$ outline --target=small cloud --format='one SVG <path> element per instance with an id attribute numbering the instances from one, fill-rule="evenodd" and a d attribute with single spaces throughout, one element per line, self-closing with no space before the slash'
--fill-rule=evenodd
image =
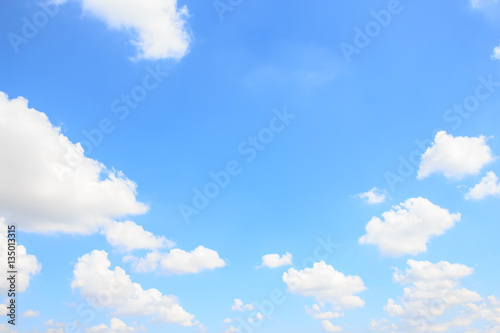
<path id="1" fill-rule="evenodd" d="M 493 53 L 491 56 L 491 59 L 494 60 L 500 60 L 500 46 L 498 46 L 494 48 Z"/>
<path id="2" fill-rule="evenodd" d="M 386 191 L 384 190 L 380 190 L 376 187 L 375 187 L 370 190 L 366 192 L 355 195 L 369 204 L 377 204 L 385 202 L 387 198 Z"/>
<path id="3" fill-rule="evenodd" d="M 481 181 L 472 188 L 468 190 L 470 191 L 464 196 L 468 200 L 479 200 L 484 198 L 488 196 L 500 196 L 500 184 L 498 178 L 494 172 L 489 171 L 485 177 L 483 177 Z"/>
<path id="4" fill-rule="evenodd" d="M 288 266 L 292 265 L 292 256 L 293 255 L 288 252 L 285 253 L 285 254 L 281 256 L 278 254 L 267 254 L 262 257 L 262 262 L 261 266 L 255 267 L 258 268 L 266 267 L 271 268 L 276 268 L 282 266 Z"/>
<path id="5" fill-rule="evenodd" d="M 234 299 L 234 304 L 231 308 L 232 311 L 251 311 L 256 309 L 254 305 L 252 304 L 245 304 L 242 300 L 238 299 Z"/>
<path id="6" fill-rule="evenodd" d="M 39 311 L 32 310 L 28 310 L 26 311 L 21 315 L 24 317 L 36 317 L 40 315 Z"/>

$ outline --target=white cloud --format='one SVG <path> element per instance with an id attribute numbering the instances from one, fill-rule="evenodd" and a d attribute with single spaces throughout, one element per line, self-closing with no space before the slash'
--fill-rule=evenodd
<path id="1" fill-rule="evenodd" d="M 471 199 L 476 200 L 482 199 L 488 196 L 496 196 L 500 195 L 500 185 L 499 180 L 495 173 L 490 171 L 479 183 L 469 190 L 469 191 L 465 196 L 466 199 L 471 200 Z"/>
<path id="2" fill-rule="evenodd" d="M 323 320 L 322 323 L 322 327 L 325 332 L 339 332 L 343 330 L 341 327 L 334 325 L 329 321 L 327 320 Z"/>
<path id="3" fill-rule="evenodd" d="M 130 251 L 138 249 L 154 250 L 166 247 L 172 247 L 176 244 L 162 236 L 156 236 L 150 232 L 143 229 L 143 227 L 138 225 L 135 222 L 129 221 L 123 222 L 113 222 L 105 227 L 102 232 L 106 237 L 107 241 L 113 246 L 117 247 L 126 251 Z"/>
<path id="4" fill-rule="evenodd" d="M 500 60 L 500 46 L 498 46 L 494 48 L 493 53 L 491 56 L 491 59 L 494 60 Z"/>
<path id="5" fill-rule="evenodd" d="M 474 304 L 483 300 L 478 293 L 460 287 L 460 280 L 473 273 L 473 269 L 461 264 L 451 264 L 443 260 L 435 264 L 425 261 L 407 260 L 408 267 L 404 273 L 396 269 L 393 278 L 395 282 L 405 285 L 404 292 L 399 304 L 390 297 L 384 309 L 391 316 L 399 320 L 399 330 L 395 330 L 396 325 L 384 319 L 380 322 L 372 321 L 372 328 L 381 331 L 391 329 L 392 332 L 445 332 L 457 327 L 466 327 L 469 332 L 484 332 L 473 330 L 472 325 L 474 321 L 486 320 L 500 328 L 500 320 L 498 316 L 500 312 L 500 303 L 494 296 L 488 297 L 488 303 Z M 497 330 L 487 330 L 487 332 L 497 332 Z M 482 327 L 485 323 L 478 322 Z M 459 314 L 453 317 L 454 312 Z"/>
<path id="6" fill-rule="evenodd" d="M 187 54 L 191 40 L 186 20 L 189 15 L 187 7 L 178 7 L 177 0 L 149 0 L 145 2 L 137 0 L 80 0 L 84 13 L 91 15 L 106 23 L 110 29 L 128 32 L 132 36 L 131 44 L 135 46 L 137 50 L 136 58 L 153 59 L 173 58 L 178 60 Z M 59 4 L 67 0 L 57 0 Z"/>
<path id="7" fill-rule="evenodd" d="M 262 262 L 261 266 L 257 267 L 258 268 L 262 267 L 275 268 L 282 266 L 287 266 L 292 265 L 292 256 L 289 252 L 285 252 L 287 253 L 281 256 L 278 254 L 267 254 L 262 257 Z"/>
<path id="8" fill-rule="evenodd" d="M 231 308 L 232 311 L 251 311 L 256 309 L 254 305 L 252 304 L 245 304 L 242 300 L 238 299 L 234 299 L 234 304 Z"/>
<path id="9" fill-rule="evenodd" d="M 30 279 L 35 275 L 39 273 L 41 269 L 41 265 L 35 256 L 27 253 L 25 246 L 17 244 L 16 249 L 16 264 L 15 269 L 17 270 L 16 281 L 16 290 L 19 292 L 24 292 L 28 287 L 30 283 Z M 8 249 L 7 226 L 4 218 L 0 217 L 0 269 L 3 273 L 3 276 L 9 276 L 6 272 L 10 270 L 8 266 Z M 0 280 L 0 292 L 4 295 L 9 288 L 10 283 L 5 277 Z"/>
<path id="10" fill-rule="evenodd" d="M 32 310 L 27 310 L 21 315 L 24 317 L 38 317 L 40 313 L 38 312 L 40 311 Z"/>
<path id="11" fill-rule="evenodd" d="M 475 137 L 468 137 L 462 136 L 454 137 L 444 131 L 440 131 L 436 135 L 432 146 L 428 148 L 422 156 L 417 178 L 422 179 L 427 177 L 434 173 L 442 173 L 446 178 L 460 179 L 467 175 L 477 175 L 484 165 L 493 161 L 494 159 L 490 148 L 487 144 L 487 138 L 483 136 Z"/>
<path id="12" fill-rule="evenodd" d="M 112 318 L 110 321 L 110 326 L 103 324 L 98 325 L 90 328 L 85 329 L 84 333 L 134 333 L 146 330 L 143 326 L 137 327 L 130 327 L 128 326 L 118 318 Z"/>
<path id="13" fill-rule="evenodd" d="M 201 246 L 199 246 L 191 252 L 187 252 L 178 248 L 170 250 L 170 252 L 164 253 L 155 251 L 148 253 L 144 258 L 138 258 L 134 256 L 126 256 L 123 261 L 132 262 L 133 269 L 137 272 L 150 272 L 158 269 L 164 274 L 182 274 L 197 273 L 204 270 L 212 270 L 223 267 L 227 264 L 225 261 L 219 257 L 219 254 L 215 251 Z"/>
<path id="14" fill-rule="evenodd" d="M 408 254 L 413 255 L 427 251 L 427 243 L 431 237 L 441 235 L 447 230 L 453 227 L 456 222 L 460 220 L 461 216 L 460 213 L 451 214 L 448 210 L 440 207 L 432 203 L 427 199 L 419 197 L 420 198 L 411 198 L 402 203 L 398 206 L 393 206 L 392 210 L 382 213 L 382 219 L 374 217 L 370 220 L 366 226 L 366 234 L 359 239 L 359 244 L 370 244 L 377 245 L 382 255 L 397 256 Z"/>
<path id="15" fill-rule="evenodd" d="M 305 310 L 307 314 L 311 315 L 314 319 L 332 319 L 342 317 L 344 316 L 344 314 L 340 312 L 326 311 L 322 311 L 321 307 L 317 304 L 314 304 L 311 309 L 307 306 L 305 306 Z"/>
<path id="16" fill-rule="evenodd" d="M 153 321 L 164 323 L 175 323 L 184 326 L 191 326 L 197 323 L 193 321 L 194 315 L 188 313 L 182 308 L 177 297 L 170 295 L 166 296 L 156 289 L 149 289 L 145 290 L 137 283 L 133 283 L 130 278 L 121 267 L 117 267 L 113 270 L 108 269 L 111 265 L 106 252 L 94 250 L 94 251 L 79 258 L 78 262 L 75 266 L 73 279 L 71 285 L 72 289 L 78 290 L 83 298 L 89 300 L 93 305 L 114 309 L 113 315 L 120 316 L 152 316 Z"/>
<path id="17" fill-rule="evenodd" d="M 370 204 L 377 204 L 385 202 L 387 198 L 386 194 L 382 191 L 375 187 L 369 191 L 362 193 L 358 194 L 357 196 L 363 200 Z"/>
<path id="18" fill-rule="evenodd" d="M 45 114 L 28 108 L 27 101 L 21 97 L 9 100 L 6 94 L 0 92 L 0 157 L 0 211 L 10 222 L 18 225 L 22 230 L 44 233 L 59 232 L 88 234 L 96 231 L 116 218 L 132 214 L 141 214 L 147 212 L 147 207 L 135 199 L 136 184 L 119 172 L 110 171 L 102 164 L 85 156 L 81 145 L 72 143 L 55 127 L 50 122 Z"/>
<path id="19" fill-rule="evenodd" d="M 287 285 L 290 292 L 308 297 L 313 297 L 320 302 L 328 302 L 340 309 L 345 308 L 354 308 L 364 306 L 364 301 L 359 297 L 354 295 L 366 289 L 360 276 L 346 276 L 342 273 L 335 270 L 332 266 L 328 265 L 323 261 L 314 263 L 313 268 L 306 268 L 300 271 L 292 268 L 283 274 L 283 280 Z"/>

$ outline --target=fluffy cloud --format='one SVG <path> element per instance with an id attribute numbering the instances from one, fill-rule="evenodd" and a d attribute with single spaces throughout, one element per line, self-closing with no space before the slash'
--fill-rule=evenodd
<path id="1" fill-rule="evenodd" d="M 475 304 L 482 301 L 482 297 L 477 293 L 464 288 L 460 288 L 460 280 L 473 273 L 473 269 L 461 264 L 453 264 L 443 261 L 434 264 L 427 261 L 421 261 L 407 260 L 408 267 L 404 273 L 396 269 L 393 277 L 394 281 L 405 286 L 403 295 L 400 299 L 400 304 L 396 303 L 393 299 L 389 299 L 384 309 L 391 316 L 399 320 L 399 326 L 384 319 L 380 321 L 372 321 L 371 328 L 379 331 L 390 330 L 394 332 L 444 332 L 458 327 L 467 328 L 469 332 L 484 332 L 473 328 L 473 323 L 476 321 L 480 327 L 484 327 L 484 321 L 488 321 L 491 325 L 487 332 L 497 332 L 500 327 L 500 320 L 498 316 L 500 312 L 500 302 L 493 296 L 488 297 L 487 302 Z M 454 316 L 454 312 L 459 314 Z"/>
<path id="2" fill-rule="evenodd" d="M 422 156 L 417 178 L 421 179 L 425 178 L 434 173 L 441 173 L 448 178 L 460 179 L 467 175 L 477 175 L 484 165 L 494 160 L 490 147 L 487 144 L 487 140 L 484 136 L 474 137 L 454 137 L 444 131 L 440 131 L 436 135 L 432 146 L 428 148 Z"/>
<path id="3" fill-rule="evenodd" d="M 336 308 L 354 308 L 364 306 L 364 301 L 359 297 L 353 295 L 366 290 L 362 280 L 359 276 L 346 276 L 342 273 L 335 270 L 332 266 L 328 265 L 323 261 L 314 264 L 312 268 L 308 268 L 298 271 L 292 267 L 283 274 L 283 280 L 287 285 L 290 292 L 309 297 L 314 297 L 317 301 L 330 303 Z"/>
<path id="4" fill-rule="evenodd" d="M 234 304 L 231 308 L 232 311 L 251 311 L 256 309 L 254 305 L 252 304 L 245 304 L 242 300 L 238 299 L 234 299 Z"/>
<path id="5" fill-rule="evenodd" d="M 408 254 L 413 255 L 427 251 L 427 243 L 431 237 L 441 235 L 447 230 L 453 227 L 456 222 L 460 220 L 461 216 L 460 213 L 451 214 L 448 210 L 440 207 L 432 203 L 427 199 L 419 197 L 420 198 L 411 198 L 402 203 L 398 206 L 394 206 L 391 210 L 383 213 L 382 218 L 374 217 L 370 220 L 366 226 L 366 234 L 359 239 L 359 244 L 370 244 L 377 245 L 382 255 L 397 256 Z"/>
<path id="6" fill-rule="evenodd" d="M 84 331 L 86 333 L 134 333 L 142 331 L 146 331 L 143 326 L 139 327 L 129 327 L 123 322 L 117 318 L 112 318 L 110 321 L 110 326 L 103 324 L 89 328 Z"/>
<path id="7" fill-rule="evenodd" d="M 374 187 L 369 191 L 362 193 L 358 194 L 357 196 L 363 200 L 370 204 L 377 204 L 382 203 L 386 201 L 387 197 L 384 191 L 380 191 L 378 188 Z"/>
<path id="8" fill-rule="evenodd" d="M 289 252 L 285 252 L 287 253 L 281 256 L 278 254 L 267 254 L 262 257 L 262 263 L 260 267 L 276 268 L 281 266 L 285 266 L 292 265 L 292 256 Z"/>
<path id="9" fill-rule="evenodd" d="M 17 291 L 24 292 L 27 288 L 32 277 L 40 272 L 42 266 L 34 255 L 27 254 L 26 248 L 22 245 L 17 244 L 16 249 L 16 270 L 17 268 L 16 287 Z M 3 273 L 2 276 L 6 276 L 9 269 L 7 260 L 8 254 L 7 228 L 4 218 L 0 217 L 0 269 Z M 0 280 L 0 291 L 3 295 L 9 288 L 10 283 L 5 277 Z"/>
<path id="10" fill-rule="evenodd" d="M 215 251 L 199 245 L 197 248 L 190 252 L 179 249 L 173 249 L 166 253 L 159 252 L 155 251 L 151 252 L 141 259 L 131 255 L 124 257 L 124 262 L 132 262 L 133 269 L 137 272 L 150 272 L 158 269 L 164 274 L 182 274 L 197 273 L 204 270 L 212 270 L 223 267 L 227 264 L 225 261 L 219 257 L 219 254 Z"/>
<path id="11" fill-rule="evenodd" d="M 493 53 L 491 56 L 492 59 L 495 60 L 500 60 L 500 46 L 498 46 L 494 48 Z"/>
<path id="12" fill-rule="evenodd" d="M 79 290 L 81 296 L 89 301 L 92 305 L 114 309 L 114 315 L 135 316 L 152 316 L 153 321 L 164 323 L 175 323 L 184 326 L 191 326 L 197 323 L 193 321 L 194 315 L 188 313 L 182 308 L 177 297 L 170 295 L 166 296 L 156 289 L 149 289 L 145 290 L 137 283 L 133 283 L 130 278 L 121 267 L 117 267 L 113 270 L 108 269 L 111 265 L 106 252 L 94 250 L 94 251 L 79 258 L 74 270 L 74 275 L 71 284 L 72 289 Z"/>
<path id="13" fill-rule="evenodd" d="M 495 173 L 490 171 L 479 183 L 469 190 L 469 192 L 464 197 L 469 200 L 471 199 L 476 200 L 482 199 L 488 196 L 496 196 L 500 195 L 500 185 L 499 180 Z"/>
<path id="14" fill-rule="evenodd" d="M 186 19 L 189 15 L 187 7 L 178 7 L 177 0 L 150 0 L 146 2 L 137 0 L 80 0 L 84 12 L 101 20 L 111 29 L 129 32 L 132 38 L 131 43 L 137 50 L 136 58 L 153 59 L 173 58 L 178 59 L 182 58 L 188 51 L 191 39 Z M 57 3 L 63 3 L 68 0 L 56 0 Z"/>
<path id="15" fill-rule="evenodd" d="M 322 323 L 322 329 L 326 332 L 338 332 L 343 330 L 341 327 L 334 325 L 329 321 L 327 320 L 323 320 Z"/>
<path id="16" fill-rule="evenodd" d="M 6 94 L 0 92 L 0 168 L 0 211 L 11 223 L 15 223 L 23 230 L 45 233 L 60 232 L 88 234 L 111 222 L 115 218 L 133 214 L 141 214 L 147 212 L 147 206 L 137 201 L 135 197 L 136 184 L 119 172 L 111 172 L 102 164 L 85 156 L 81 145 L 70 142 L 58 129 L 52 125 L 45 114 L 28 108 L 27 100 L 21 97 L 9 100 Z"/>
<path id="17" fill-rule="evenodd" d="M 126 221 L 124 222 L 113 222 L 105 227 L 102 232 L 106 237 L 107 240 L 111 245 L 116 247 L 125 251 L 130 251 L 138 249 L 154 250 L 166 247 L 172 248 L 176 244 L 162 236 L 156 236 L 149 231 L 145 231 L 142 227 L 131 221 Z"/>

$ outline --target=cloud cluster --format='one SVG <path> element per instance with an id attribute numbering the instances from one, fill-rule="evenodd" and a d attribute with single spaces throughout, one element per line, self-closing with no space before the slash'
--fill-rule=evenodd
<path id="1" fill-rule="evenodd" d="M 500 312 L 500 302 L 493 296 L 488 297 L 487 303 L 475 304 L 484 300 L 476 292 L 460 287 L 460 280 L 473 273 L 473 269 L 461 264 L 451 264 L 445 261 L 434 263 L 423 261 L 408 260 L 408 268 L 403 272 L 396 269 L 393 278 L 395 282 L 405 286 L 403 295 L 398 303 L 390 297 L 384 309 L 391 316 L 399 320 L 398 326 L 384 319 L 378 321 L 372 320 L 371 329 L 382 331 L 390 329 L 394 332 L 445 332 L 457 327 L 466 328 L 473 332 L 481 332 L 474 330 L 472 326 L 475 321 L 488 321 L 497 328 L 487 332 L 496 332 L 500 326 L 500 320 L 498 316 Z M 460 308 L 458 315 L 454 316 L 452 310 Z"/>
<path id="2" fill-rule="evenodd" d="M 364 301 L 359 297 L 354 295 L 366 289 L 360 276 L 346 276 L 342 273 L 335 270 L 332 266 L 328 265 L 323 261 L 314 263 L 313 268 L 306 268 L 299 271 L 293 268 L 291 268 L 283 274 L 283 280 L 287 285 L 290 292 L 308 297 L 314 297 L 317 301 L 331 303 L 335 308 L 344 309 L 360 307 L 364 305 Z"/>
<path id="3" fill-rule="evenodd" d="M 0 168 L 0 211 L 10 222 L 18 225 L 22 230 L 42 233 L 59 232 L 89 234 L 110 223 L 113 219 L 124 216 L 145 213 L 148 207 L 136 200 L 136 184 L 127 178 L 120 172 L 111 171 L 99 162 L 84 156 L 84 151 L 79 143 L 75 144 L 60 132 L 60 128 L 54 127 L 44 113 L 28 108 L 28 101 L 21 97 L 9 100 L 6 94 L 0 91 Z"/>
<path id="4" fill-rule="evenodd" d="M 139 258 L 132 255 L 125 256 L 123 260 L 126 262 L 131 262 L 134 271 L 144 273 L 158 270 L 164 274 L 186 274 L 197 273 L 204 270 L 212 270 L 226 266 L 225 261 L 219 257 L 219 254 L 215 251 L 199 245 L 197 248 L 189 252 L 176 248 L 167 253 L 155 251 L 148 253 L 145 257 Z"/>
<path id="5" fill-rule="evenodd" d="M 359 239 L 359 244 L 370 244 L 378 246 L 382 255 L 395 256 L 399 256 L 409 254 L 413 255 L 427 251 L 427 243 L 431 237 L 442 235 L 447 230 L 453 227 L 456 222 L 460 220 L 461 216 L 460 213 L 451 213 L 447 210 L 436 205 L 424 198 L 419 197 L 417 198 L 411 198 L 387 211 L 382 214 L 382 219 L 378 217 L 373 217 L 366 226 L 366 234 Z"/>
<path id="6" fill-rule="evenodd" d="M 490 148 L 487 144 L 487 140 L 485 136 L 473 137 L 460 136 L 454 137 L 444 131 L 440 131 L 436 135 L 431 147 L 427 148 L 422 157 L 418 172 L 417 179 L 422 179 L 427 177 L 434 173 L 442 173 L 446 178 L 461 179 L 467 175 L 477 175 L 484 165 L 493 161 L 494 159 Z"/>
<path id="7" fill-rule="evenodd" d="M 121 267 L 117 267 L 113 270 L 110 269 L 111 264 L 107 257 L 107 252 L 95 250 L 79 258 L 73 272 L 74 275 L 71 284 L 72 289 L 78 290 L 83 298 L 88 300 L 92 305 L 113 309 L 114 315 L 135 316 L 151 316 L 154 321 L 164 323 L 175 323 L 184 326 L 191 326 L 197 323 L 193 321 L 194 315 L 188 313 L 182 308 L 177 297 L 170 295 L 164 295 L 156 289 L 149 289 L 145 290 L 137 283 L 133 283 L 130 278 Z"/>

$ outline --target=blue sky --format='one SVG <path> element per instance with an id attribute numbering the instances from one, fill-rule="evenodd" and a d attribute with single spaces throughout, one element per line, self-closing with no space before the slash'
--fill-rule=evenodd
<path id="1" fill-rule="evenodd" d="M 17 226 L 19 272 L 16 327 L 0 322 L 2 332 L 248 332 L 500 332 L 500 297 L 497 238 L 500 191 L 499 132 L 500 84 L 500 4 L 493 0 L 463 0 L 452 2 L 408 1 L 230 1 L 127 0 L 122 2 L 89 0 L 44 2 L 3 0 L 0 12 L 0 218 L 4 234 L 11 223 Z M 109 286 L 119 280 L 117 290 Z"/>

